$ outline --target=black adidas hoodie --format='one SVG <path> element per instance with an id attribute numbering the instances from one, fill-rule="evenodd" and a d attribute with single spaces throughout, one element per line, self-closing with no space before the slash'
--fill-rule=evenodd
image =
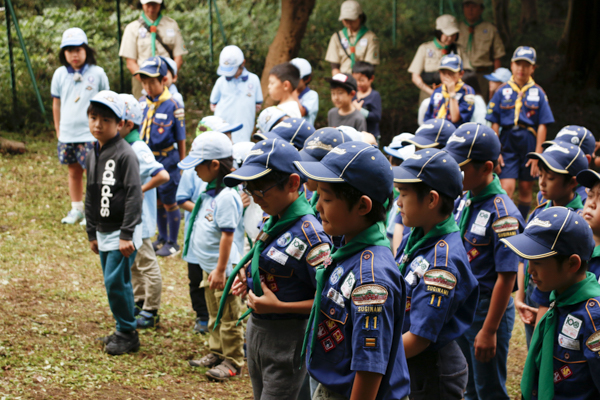
<path id="1" fill-rule="evenodd" d="M 86 225 L 87 234 L 90 241 L 96 240 L 96 232 L 108 233 L 120 230 L 120 240 L 132 240 L 134 229 L 141 222 L 143 198 L 139 169 L 139 163 L 137 157 L 129 144 L 117 134 L 115 138 L 111 139 L 101 147 L 96 143 L 94 149 L 90 151 L 86 162 L 87 168 L 87 182 L 85 203 Z"/>

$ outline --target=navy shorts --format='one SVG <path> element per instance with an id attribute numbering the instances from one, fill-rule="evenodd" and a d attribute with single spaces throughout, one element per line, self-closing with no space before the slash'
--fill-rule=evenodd
<path id="1" fill-rule="evenodd" d="M 528 152 L 534 152 L 536 147 L 536 138 L 533 133 L 525 128 L 518 129 L 503 129 L 500 136 L 500 140 L 502 147 L 501 153 L 505 164 L 499 176 L 500 179 L 515 179 L 525 181 L 532 181 L 536 179 L 530 173 L 531 167 L 524 167 L 528 161 L 527 156 Z"/>
<path id="2" fill-rule="evenodd" d="M 66 165 L 78 163 L 84 170 L 86 167 L 86 161 L 88 153 L 93 150 L 93 142 L 70 143 L 66 143 L 58 142 L 57 147 L 57 151 L 59 160 L 61 164 Z"/>
<path id="3" fill-rule="evenodd" d="M 176 193 L 181 177 L 181 170 L 176 166 L 179 161 L 179 154 L 177 150 L 172 150 L 166 157 L 160 156 L 156 156 L 157 161 L 161 163 L 170 176 L 170 180 L 157 188 L 157 198 L 165 205 L 176 204 Z"/>

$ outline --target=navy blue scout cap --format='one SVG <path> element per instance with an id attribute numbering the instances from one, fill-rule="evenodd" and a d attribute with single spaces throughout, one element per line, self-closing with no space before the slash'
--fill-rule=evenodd
<path id="1" fill-rule="evenodd" d="M 595 150 L 595 139 L 592 133 L 585 127 L 574 125 L 570 125 L 562 128 L 557 134 L 554 140 L 544 142 L 542 146 L 549 146 L 558 141 L 574 144 L 580 147 L 585 155 L 592 155 Z"/>
<path id="2" fill-rule="evenodd" d="M 465 165 L 472 160 L 481 161 L 497 161 L 500 155 L 501 145 L 498 137 L 492 129 L 487 126 L 472 122 L 462 124 L 450 137 L 444 149 L 447 152 L 456 160 L 459 166 Z"/>
<path id="3" fill-rule="evenodd" d="M 588 162 L 583 152 L 578 146 L 562 142 L 555 142 L 554 144 L 544 150 L 541 154 L 533 152 L 528 153 L 527 158 L 536 158 L 540 160 L 552 171 L 561 174 L 565 174 L 573 176 L 577 176 L 578 173 L 588 168 Z"/>
<path id="4" fill-rule="evenodd" d="M 385 204 L 393 190 L 393 176 L 390 163 L 382 153 L 375 147 L 364 142 L 350 141 L 333 148 L 320 162 L 311 162 L 299 161 L 293 162 L 296 168 L 310 179 L 320 182 L 335 183 L 345 182 L 380 204 Z"/>
<path id="5" fill-rule="evenodd" d="M 449 54 L 444 56 L 441 60 L 438 70 L 446 69 L 454 72 L 458 72 L 462 71 L 463 67 L 462 59 L 457 55 L 453 54 Z"/>
<path id="6" fill-rule="evenodd" d="M 352 138 L 338 129 L 329 127 L 326 127 L 318 130 L 310 136 L 308 138 L 304 143 L 304 147 L 300 152 L 303 161 L 308 161 L 317 162 L 321 160 L 334 148 L 344 143 L 352 141 Z"/>
<path id="7" fill-rule="evenodd" d="M 302 160 L 298 151 L 292 144 L 280 139 L 268 139 L 255 144 L 244 161 L 242 167 L 230 174 L 224 177 L 224 182 L 226 186 L 233 187 L 244 181 L 248 181 L 255 180 L 264 176 L 274 170 L 286 173 L 298 173 L 291 163 Z"/>
<path id="8" fill-rule="evenodd" d="M 525 46 L 520 46 L 515 50 L 511 59 L 511 62 L 522 60 L 526 61 L 534 65 L 536 64 L 536 52 L 533 47 Z"/>
<path id="9" fill-rule="evenodd" d="M 139 70 L 134 73 L 133 75 L 141 74 L 150 77 L 163 77 L 167 75 L 168 70 L 166 62 L 159 56 L 149 58 L 142 63 Z"/>
<path id="10" fill-rule="evenodd" d="M 463 179 L 460 169 L 456 161 L 450 154 L 443 150 L 435 149 L 424 149 L 417 152 L 402 163 L 402 165 L 393 168 L 394 183 L 417 183 L 422 182 L 429 186 L 433 189 L 454 199 L 461 194 L 463 187 L 462 183 Z"/>
<path id="11" fill-rule="evenodd" d="M 578 174 L 576 178 L 578 183 L 583 186 L 590 189 L 600 181 L 600 174 L 594 170 L 588 169 L 582 171 Z"/>
<path id="12" fill-rule="evenodd" d="M 412 144 L 419 148 L 429 148 L 439 146 L 437 145 L 445 146 L 448 139 L 456 129 L 455 126 L 445 119 L 431 119 L 426 121 L 419 127 L 415 133 L 415 137 L 411 139 L 406 139 L 401 142 L 404 144 Z"/>
<path id="13" fill-rule="evenodd" d="M 507 238 L 499 239 L 513 251 L 521 257 L 527 259 L 539 259 L 557 255 L 569 256 L 575 254 L 579 255 L 582 260 L 586 261 L 590 259 L 595 246 L 592 230 L 586 221 L 574 211 L 564 207 L 550 207 L 540 212 L 533 220 L 528 223 L 523 233 Z"/>
<path id="14" fill-rule="evenodd" d="M 263 140 L 270 139 L 282 139 L 294 145 L 298 149 L 302 149 L 307 138 L 315 132 L 314 126 L 306 120 L 302 118 L 289 118 L 280 122 L 268 132 L 257 132 L 253 135 Z"/>

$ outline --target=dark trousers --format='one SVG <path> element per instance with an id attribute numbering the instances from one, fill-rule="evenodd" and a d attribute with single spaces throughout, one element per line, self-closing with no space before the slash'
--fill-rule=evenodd
<path id="1" fill-rule="evenodd" d="M 204 289 L 200 287 L 203 276 L 203 271 L 199 264 L 188 263 L 189 290 L 192 307 L 196 314 L 196 317 L 204 321 L 208 321 L 209 317 L 205 296 Z"/>

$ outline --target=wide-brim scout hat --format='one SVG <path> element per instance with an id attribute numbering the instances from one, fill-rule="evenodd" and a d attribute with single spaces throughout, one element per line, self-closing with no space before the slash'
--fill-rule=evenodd
<path id="1" fill-rule="evenodd" d="M 261 111 L 258 117 L 257 122 L 257 127 L 259 131 L 263 133 L 268 132 L 283 118 L 287 116 L 286 112 L 285 112 L 276 106 L 271 106 Z M 264 137 L 256 137 L 260 140 L 264 140 Z"/>
<path id="2" fill-rule="evenodd" d="M 497 161 L 499 157 L 501 149 L 501 145 L 498 137 L 492 129 L 488 126 L 472 122 L 462 124 L 450 137 L 444 149 L 447 152 L 456 160 L 459 166 L 467 165 L 471 160 L 482 161 Z"/>
<path id="3" fill-rule="evenodd" d="M 259 179 L 274 170 L 291 174 L 297 172 L 293 165 L 293 161 L 300 161 L 301 157 L 297 149 L 288 142 L 281 139 L 270 139 L 257 142 L 249 153 L 241 167 L 232 173 L 224 177 L 224 184 L 230 187 L 236 186 L 242 182 Z"/>
<path id="4" fill-rule="evenodd" d="M 384 152 L 387 154 L 400 159 L 405 160 L 414 154 L 416 150 L 415 146 L 411 144 L 404 144 L 403 141 L 406 140 L 413 139 L 415 135 L 408 133 L 402 133 L 394 137 L 389 145 L 383 147 Z"/>
<path id="5" fill-rule="evenodd" d="M 218 160 L 230 157 L 233 155 L 233 146 L 231 140 L 223 133 L 214 131 L 210 131 L 199 136 L 194 139 L 189 155 L 177 164 L 179 168 L 183 170 L 193 168 L 200 164 L 206 160 Z"/>
<path id="6" fill-rule="evenodd" d="M 134 75 L 144 75 L 150 77 L 162 77 L 166 76 L 168 71 L 166 63 L 162 57 L 158 56 L 154 56 L 149 58 L 142 63 L 139 70 L 134 73 Z"/>
<path id="7" fill-rule="evenodd" d="M 445 119 L 429 119 L 422 124 L 417 130 L 413 138 L 403 140 L 402 143 L 413 144 L 419 149 L 440 146 L 445 146 L 449 138 L 456 129 L 454 125 Z"/>
<path id="8" fill-rule="evenodd" d="M 101 104 L 106 106 L 113 111 L 118 118 L 122 119 L 124 115 L 125 105 L 124 101 L 116 92 L 108 90 L 103 90 L 96 94 L 90 101 L 91 102 Z"/>
<path id="9" fill-rule="evenodd" d="M 439 16 L 436 20 L 436 28 L 434 29 L 441 31 L 444 35 L 451 36 L 455 34 L 459 33 L 459 28 L 458 23 L 455 17 L 446 13 L 445 15 Z"/>
<path id="10" fill-rule="evenodd" d="M 502 67 L 496 69 L 493 73 L 484 75 L 484 78 L 488 80 L 489 81 L 507 83 L 510 78 L 512 76 L 512 72 L 509 69 Z"/>
<path id="11" fill-rule="evenodd" d="M 78 28 L 69 28 L 63 33 L 60 48 L 68 47 L 73 46 L 80 46 L 84 44 L 88 44 L 88 40 L 86 34 L 82 29 Z"/>
<path id="12" fill-rule="evenodd" d="M 352 141 L 341 144 L 333 149 L 319 162 L 294 162 L 295 167 L 303 174 L 310 179 L 320 182 L 333 183 L 346 183 L 353 187 L 380 204 L 385 204 L 393 190 L 393 176 L 390 164 L 383 154 L 375 147 L 363 142 Z"/>
<path id="13" fill-rule="evenodd" d="M 568 256 L 576 254 L 584 261 L 589 260 L 595 247 L 592 230 L 587 222 L 573 210 L 563 207 L 550 207 L 540 212 L 533 220 L 528 223 L 523 233 L 507 238 L 499 239 L 520 257 L 527 259 L 540 259 L 558 255 Z"/>
<path id="14" fill-rule="evenodd" d="M 439 65 L 438 70 L 449 70 L 455 72 L 459 72 L 463 70 L 463 65 L 461 57 L 455 54 L 448 54 L 443 57 L 440 62 L 440 67 Z"/>
<path id="15" fill-rule="evenodd" d="M 351 74 L 345 73 L 339 73 L 330 78 L 326 76 L 325 80 L 333 87 L 341 87 L 346 89 L 350 91 L 357 91 L 357 83 L 355 79 Z"/>
<path id="16" fill-rule="evenodd" d="M 585 155 L 591 155 L 594 153 L 596 144 L 594 136 L 587 128 L 575 125 L 570 125 L 564 127 L 559 131 L 554 139 L 543 143 L 542 146 L 545 147 L 551 146 L 554 142 L 559 141 L 576 145 L 580 147 Z"/>
<path id="17" fill-rule="evenodd" d="M 308 121 L 302 118 L 289 118 L 280 122 L 268 132 L 257 132 L 254 136 L 264 140 L 269 139 L 274 139 L 278 138 L 286 141 L 292 144 L 298 149 L 302 149 L 307 138 L 315 132 L 314 126 Z"/>
<path id="18" fill-rule="evenodd" d="M 125 108 L 124 109 L 124 114 L 122 119 L 126 121 L 131 121 L 137 125 L 141 125 L 143 121 L 143 116 L 141 107 L 139 102 L 133 95 L 129 94 L 119 94 L 119 97 L 123 100 Z"/>
<path id="19" fill-rule="evenodd" d="M 588 162 L 583 152 L 578 146 L 560 141 L 557 141 L 544 150 L 541 154 L 533 152 L 527 153 L 527 158 L 532 159 L 537 159 L 541 161 L 553 172 L 560 174 L 575 176 L 580 172 L 588 168 Z"/>
<path id="20" fill-rule="evenodd" d="M 306 139 L 304 146 L 300 153 L 303 161 L 317 162 L 321 160 L 334 148 L 344 143 L 351 142 L 352 138 L 340 130 L 335 128 L 327 127 L 318 130 Z"/>
<path id="21" fill-rule="evenodd" d="M 437 149 L 424 149 L 418 151 L 402 163 L 402 165 L 393 168 L 394 183 L 423 183 L 435 190 L 454 199 L 458 197 L 462 192 L 463 187 L 462 183 L 463 179 L 460 169 L 457 163 L 451 155 L 445 151 Z"/>
<path id="22" fill-rule="evenodd" d="M 239 130 L 243 127 L 243 123 L 235 124 L 230 124 L 221 117 L 213 116 L 208 116 L 203 118 L 198 124 L 196 131 L 196 136 L 209 131 L 215 131 L 225 133 L 234 132 Z"/>
<path id="23" fill-rule="evenodd" d="M 360 5 L 357 1 L 352 0 L 348 0 L 343 2 L 341 6 L 340 11 L 339 21 L 346 20 L 355 20 L 359 18 L 363 13 L 362 9 Z"/>
<path id="24" fill-rule="evenodd" d="M 533 47 L 525 46 L 520 46 L 515 50 L 511 59 L 511 62 L 522 60 L 526 61 L 534 65 L 536 64 L 536 51 Z"/>
<path id="25" fill-rule="evenodd" d="M 217 74 L 222 76 L 229 77 L 233 77 L 236 73 L 240 66 L 244 60 L 244 56 L 242 50 L 238 46 L 232 45 L 224 47 L 220 54 L 219 61 L 219 66 L 217 70 Z"/>

